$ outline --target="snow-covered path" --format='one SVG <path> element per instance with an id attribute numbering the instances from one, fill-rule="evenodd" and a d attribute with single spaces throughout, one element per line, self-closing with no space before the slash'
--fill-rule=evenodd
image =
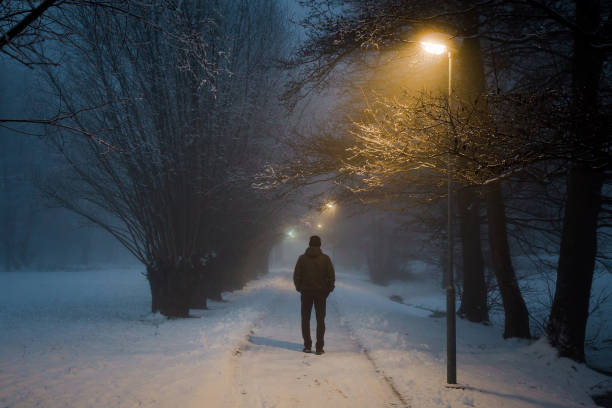
<path id="1" fill-rule="evenodd" d="M 559 359 L 545 340 L 531 341 L 503 340 L 500 326 L 486 326 L 458 320 L 458 379 L 466 389 L 445 389 L 445 320 L 431 310 L 443 308 L 444 294 L 437 283 L 427 278 L 383 287 L 371 284 L 363 274 L 337 272 L 336 289 L 328 299 L 325 355 L 302 354 L 298 293 L 294 290 L 290 270 L 275 271 L 248 284 L 244 289 L 225 295 L 227 302 L 211 302 L 209 311 L 194 311 L 198 318 L 170 320 L 146 313 L 150 300 L 146 279 L 137 271 L 110 270 L 83 272 L 0 273 L 0 407 L 226 407 L 420 407 L 461 408 L 465 407 L 566 408 L 595 406 L 590 397 L 612 389 L 612 380 L 568 359 Z M 404 304 L 389 299 L 403 299 Z"/>
<path id="2" fill-rule="evenodd" d="M 319 356 L 302 352 L 299 318 L 299 294 L 286 290 L 278 293 L 266 314 L 259 320 L 247 339 L 235 352 L 234 375 L 240 397 L 237 406 L 246 407 L 395 407 L 407 405 L 396 393 L 389 379 L 383 376 L 345 326 L 341 322 L 339 308 L 332 294 L 328 302 L 326 324 L 326 354 Z M 314 337 L 316 324 L 313 311 L 312 322 L 312 334 Z"/>

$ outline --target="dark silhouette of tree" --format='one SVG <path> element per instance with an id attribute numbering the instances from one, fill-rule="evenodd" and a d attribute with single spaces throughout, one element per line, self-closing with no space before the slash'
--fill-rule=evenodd
<path id="1" fill-rule="evenodd" d="M 452 35 L 462 35 L 467 37 L 459 52 L 459 72 L 460 91 L 464 105 L 469 106 L 485 91 L 485 69 L 480 47 L 478 11 L 469 2 L 462 2 L 454 6 L 446 3 L 433 6 L 427 4 L 410 2 L 340 2 L 355 12 L 335 17 L 332 13 L 325 13 L 320 2 L 310 2 L 312 13 L 305 21 L 305 25 L 313 28 L 310 37 L 292 63 L 306 66 L 305 73 L 292 83 L 286 95 L 292 104 L 305 94 L 329 83 L 337 66 L 359 60 L 359 52 L 365 48 L 374 52 L 379 49 L 390 48 L 412 36 L 426 24 L 444 29 Z M 460 311 L 473 321 L 488 321 L 482 250 L 480 246 L 480 194 L 477 189 L 466 186 L 459 189 L 459 215 L 465 279 L 463 301 Z M 512 313 L 525 321 L 514 330 L 506 330 L 506 336 L 529 337 L 528 318 L 520 292 L 507 290 L 504 284 L 501 288 L 508 299 L 519 294 L 520 301 L 506 303 L 507 308 L 523 306 L 522 310 Z M 422 158 L 411 164 L 397 149 L 404 163 L 389 166 L 391 175 L 396 167 L 410 167 L 427 160 L 429 165 L 443 170 L 445 163 L 438 161 L 433 165 L 431 159 Z M 514 277 L 509 251 L 498 250 L 494 252 L 496 257 L 507 257 L 503 263 L 497 262 L 496 266 L 506 265 L 506 273 Z M 371 166 L 369 176 L 388 164 L 388 158 L 394 153 L 379 153 L 383 160 L 376 160 L 376 166 Z M 372 154 L 388 147 L 384 142 L 375 147 L 370 144 Z M 442 154 L 432 143 L 428 155 Z M 490 205 L 503 205 L 503 201 L 489 200 Z M 496 217 L 491 222 L 503 222 L 504 218 Z M 354 171 L 364 173 L 364 169 L 357 166 Z M 375 125 L 377 118 L 362 129 Z M 481 108 L 471 111 L 486 114 Z M 372 162 L 372 155 L 362 160 Z M 492 240 L 491 244 L 497 246 L 499 241 Z M 505 226 L 495 231 L 505 232 Z M 375 135 L 369 132 L 370 141 Z M 351 70 L 342 65 L 342 70 Z M 497 213 L 503 213 L 503 208 Z"/>
<path id="2" fill-rule="evenodd" d="M 573 51 L 571 56 L 572 78 L 571 126 L 568 130 L 577 160 L 572 160 L 567 178 L 567 190 L 555 294 L 547 329 L 551 344 L 557 348 L 561 355 L 584 362 L 584 342 L 589 309 L 590 294 L 597 250 L 597 230 L 602 201 L 602 188 L 605 178 L 605 169 L 609 165 L 606 147 L 609 143 L 609 127 L 602 126 L 600 90 L 603 72 L 603 63 L 607 56 L 604 50 L 598 46 L 596 38 L 606 27 L 602 25 L 602 8 L 599 0 L 576 1 L 573 18 L 565 23 L 571 31 L 573 39 Z"/>
<path id="3" fill-rule="evenodd" d="M 276 203 L 262 192 L 251 189 L 252 175 L 272 153 L 274 133 L 282 128 L 277 123 L 274 86 L 279 77 L 268 76 L 272 68 L 269 63 L 282 51 L 285 35 L 281 12 L 274 1 L 262 0 L 255 2 L 184 2 L 179 9 L 142 5 L 137 11 L 147 19 L 121 17 L 105 9 L 97 9 L 95 13 L 76 8 L 70 19 L 75 45 L 67 55 L 74 63 L 50 72 L 50 82 L 68 112 L 81 112 L 71 118 L 71 127 L 99 136 L 106 143 L 90 138 L 68 141 L 62 132 L 54 136 L 54 144 L 67 162 L 67 170 L 45 189 L 46 194 L 56 203 L 83 216 L 108 231 L 146 266 L 152 297 L 152 311 L 175 317 L 186 317 L 191 306 L 206 307 L 206 298 L 219 298 L 222 291 L 236 288 L 262 271 L 262 259 L 268 259 L 265 247 L 252 255 L 249 250 L 257 242 L 269 243 L 276 232 L 273 219 L 283 218 Z M 101 102 L 105 108 L 96 110 L 81 110 Z"/>

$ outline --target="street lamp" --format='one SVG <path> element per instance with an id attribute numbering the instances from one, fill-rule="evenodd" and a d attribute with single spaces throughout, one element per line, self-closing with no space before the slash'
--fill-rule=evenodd
<path id="1" fill-rule="evenodd" d="M 456 384 L 456 327 L 455 296 L 453 266 L 453 241 L 451 192 L 452 194 L 452 180 L 451 173 L 452 169 L 450 147 L 450 143 L 447 159 L 447 212 L 448 258 L 446 298 L 447 343 L 447 384 Z M 421 43 L 422 48 L 427 52 L 436 55 L 440 55 L 446 52 L 448 56 L 448 105 L 450 109 L 452 89 L 451 85 L 452 75 L 452 54 L 450 49 L 445 42 L 434 39 L 425 38 Z M 452 137 L 449 131 L 449 141 Z"/>
<path id="2" fill-rule="evenodd" d="M 438 43 L 427 41 L 422 41 L 421 44 L 425 51 L 436 55 L 440 55 L 446 51 L 447 49 L 446 45 Z"/>

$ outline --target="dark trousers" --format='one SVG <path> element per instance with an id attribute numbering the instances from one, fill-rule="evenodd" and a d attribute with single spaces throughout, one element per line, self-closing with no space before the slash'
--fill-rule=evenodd
<path id="1" fill-rule="evenodd" d="M 311 312 L 314 303 L 317 324 L 316 337 L 316 350 L 320 350 L 323 349 L 324 343 L 326 304 L 327 292 L 313 291 L 303 291 L 301 295 L 301 311 L 302 333 L 305 348 L 312 348 L 312 341 L 310 331 Z"/>

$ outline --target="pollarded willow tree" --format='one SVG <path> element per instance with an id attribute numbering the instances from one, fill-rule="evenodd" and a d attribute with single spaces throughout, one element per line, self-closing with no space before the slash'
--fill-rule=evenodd
<path id="1" fill-rule="evenodd" d="M 74 45 L 67 54 L 65 68 L 49 73 L 50 82 L 59 97 L 60 107 L 71 114 L 72 126 L 94 137 L 70 141 L 63 133 L 55 135 L 54 143 L 66 162 L 58 182 L 47 185 L 46 193 L 56 203 L 83 216 L 111 233 L 146 266 L 152 297 L 152 311 L 169 316 L 187 316 L 190 306 L 205 307 L 206 297 L 219 297 L 222 290 L 235 288 L 256 274 L 258 269 L 251 265 L 237 264 L 228 252 L 274 235 L 271 219 L 279 216 L 277 205 L 251 188 L 251 176 L 271 152 L 272 136 L 282 128 L 277 121 L 276 87 L 279 76 L 273 76 L 271 62 L 283 52 L 287 29 L 282 8 L 273 0 L 219 2 L 193 0 L 168 7 L 158 2 L 142 3 L 128 16 L 112 14 L 101 8 L 89 13 L 75 9 L 66 22 L 74 33 Z M 261 264 L 267 253 L 262 250 L 250 261 Z"/>

